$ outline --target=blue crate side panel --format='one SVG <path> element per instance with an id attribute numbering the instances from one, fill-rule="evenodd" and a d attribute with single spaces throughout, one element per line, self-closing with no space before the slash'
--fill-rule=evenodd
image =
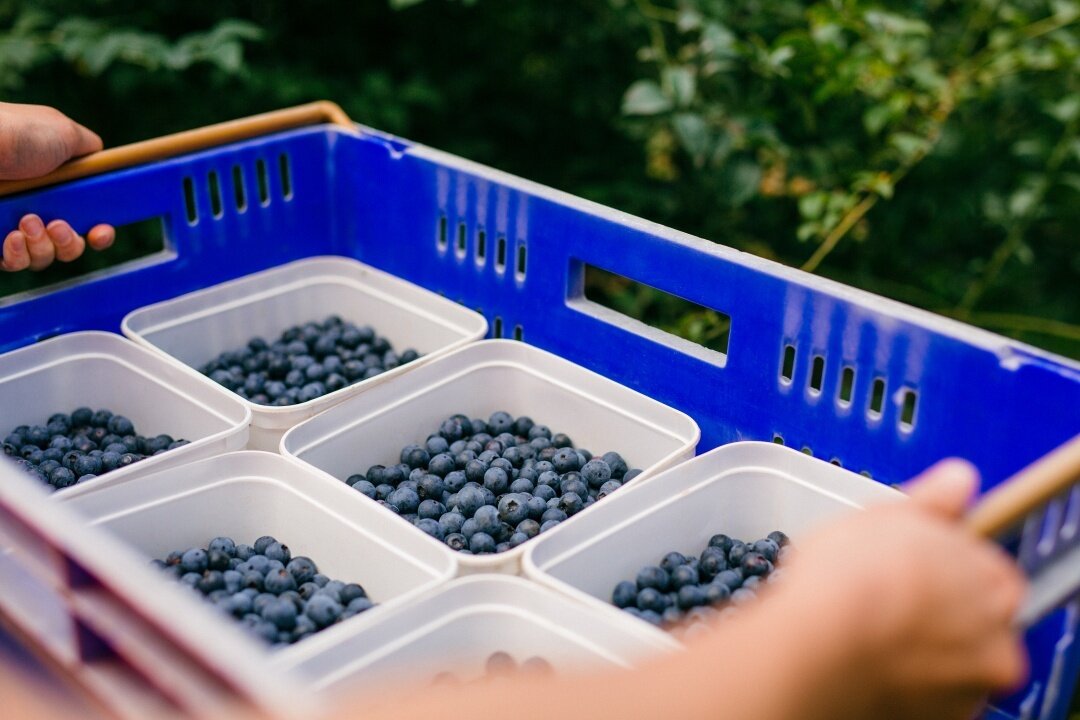
<path id="1" fill-rule="evenodd" d="M 333 232 L 335 209 L 331 204 L 332 152 L 338 133 L 320 128 L 296 131 L 80 181 L 0 200 L 0 227 L 14 227 L 25 212 L 37 212 L 46 221 L 65 217 L 81 232 L 102 221 L 118 225 L 161 217 L 167 246 L 163 253 L 133 262 L 130 267 L 111 268 L 99 277 L 60 287 L 15 304 L 0 299 L 0 352 L 60 333 L 90 329 L 117 330 L 124 315 L 135 308 L 299 258 L 335 252 L 338 235 Z M 247 207 L 238 209 L 233 186 L 233 166 L 240 167 Z M 191 180 L 198 216 L 195 223 L 189 223 L 183 182 Z M 210 172 L 216 172 L 220 190 L 220 214 L 215 218 L 208 179 Z M 281 154 L 288 156 L 290 194 L 286 198 L 280 167 Z M 257 170 L 260 161 L 266 169 L 266 203 L 261 201 Z M 0 274 L 0 297 L 5 282 Z"/>
<path id="2" fill-rule="evenodd" d="M 342 230 L 356 257 L 478 309 L 508 338 L 520 327 L 525 341 L 556 352 L 688 412 L 702 427 L 701 451 L 734 440 L 784 438 L 787 443 L 889 482 L 901 481 L 940 458 L 958 454 L 978 464 L 987 489 L 1080 430 L 1080 372 L 1076 366 L 1015 343 L 647 223 L 424 148 L 403 148 L 371 138 L 340 145 L 339 184 Z M 600 267 L 732 316 L 728 355 L 703 351 L 619 317 L 582 299 L 582 264 Z M 1061 699 L 1041 717 L 1063 719 L 1076 678 L 1077 650 L 1060 642 L 1073 634 L 1075 620 L 1062 610 L 1029 632 L 1032 683 L 999 705 L 1012 715 L 1040 705 L 1045 682 L 1057 669 Z M 919 393 L 913 428 L 900 426 L 904 390 Z M 855 368 L 854 394 L 848 406 L 837 401 L 843 367 Z M 874 379 L 885 381 L 884 402 L 879 416 L 868 412 Z M 819 393 L 809 388 L 813 357 L 824 358 L 824 379 Z M 795 346 L 796 358 L 790 383 L 781 377 L 784 347 Z M 525 274 L 517 273 L 518 247 L 527 247 Z M 505 247 L 504 264 L 498 262 L 500 243 Z"/>

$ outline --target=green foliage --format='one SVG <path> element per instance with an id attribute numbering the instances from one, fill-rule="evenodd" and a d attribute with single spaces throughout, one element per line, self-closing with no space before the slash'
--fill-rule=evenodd
<path id="1" fill-rule="evenodd" d="M 185 4 L 131 0 L 0 2 L 0 85 L 11 100 L 56 104 L 115 144 L 321 97 L 332 98 L 362 122 L 486 162 L 696 234 L 1080 357 L 1080 247 L 1074 229 L 1080 226 L 1080 0 L 916 0 L 529 0 L 510 4 L 464 0 L 388 0 L 384 3 L 248 0 Z M 636 286 L 635 311 L 693 335 L 693 316 Z"/>

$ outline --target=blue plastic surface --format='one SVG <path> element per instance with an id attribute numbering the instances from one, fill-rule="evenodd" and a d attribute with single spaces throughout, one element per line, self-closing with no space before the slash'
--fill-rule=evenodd
<path id="1" fill-rule="evenodd" d="M 357 136 L 327 127 L 294 131 L 0 200 L 0 227 L 12 227 L 24 211 L 65 218 L 84 229 L 97 222 L 125 223 L 162 216 L 169 250 L 162 256 L 18 302 L 0 299 L 0 350 L 8 350 L 58 333 L 86 329 L 117 330 L 124 314 L 140 306 L 309 255 L 338 254 L 354 257 L 481 310 L 509 338 L 520 328 L 522 340 L 563 355 L 691 414 L 702 428 L 701 451 L 734 440 L 782 440 L 885 482 L 898 482 L 942 457 L 959 454 L 977 464 L 990 487 L 1080 430 L 1080 365 L 1026 346 L 655 225 L 444 154 L 364 129 Z M 582 297 L 582 265 L 594 265 L 730 315 L 732 327 L 727 355 L 698 348 L 597 306 Z M 1025 689 L 999 703 L 999 717 L 1064 720 L 1080 666 L 1075 603 L 1071 612 L 1059 611 L 1029 632 L 1033 679 Z M 269 201 L 261 205 L 254 164 L 261 158 L 270 172 Z M 233 200 L 233 165 L 242 169 L 248 206 L 241 212 Z M 183 179 L 192 178 L 199 220 L 189 224 L 184 202 Z M 839 402 L 840 377 L 846 366 L 856 373 L 850 404 Z M 222 214 L 214 218 L 207 177 L 219 174 Z M 907 391 L 917 392 L 914 422 L 908 427 L 899 421 Z M 279 156 L 288 155 L 292 193 L 285 198 L 279 170 Z M 874 380 L 885 383 L 881 413 L 870 412 Z M 815 357 L 825 366 L 820 391 L 809 387 Z M 796 349 L 790 382 L 781 376 L 787 345 Z M 1052 677 L 1056 700 L 1044 709 L 1044 690 Z M 519 248 L 524 248 L 524 273 L 518 271 Z M 486 251 L 477 257 L 481 231 Z"/>

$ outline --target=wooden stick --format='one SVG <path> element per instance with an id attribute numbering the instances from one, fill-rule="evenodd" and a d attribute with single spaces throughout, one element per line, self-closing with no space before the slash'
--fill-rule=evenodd
<path id="1" fill-rule="evenodd" d="M 1020 524 L 1027 515 L 1063 493 L 1080 480 L 1080 433 L 1068 441 L 1020 471 L 985 495 L 968 514 L 964 520 L 965 527 L 983 537 L 993 538 Z"/>
<path id="2" fill-rule="evenodd" d="M 71 160 L 50 173 L 37 178 L 0 182 L 0 196 L 8 195 L 176 156 L 280 131 L 316 124 L 329 123 L 354 131 L 354 124 L 338 105 L 329 101 L 318 101 L 306 104 L 194 129 L 109 149 Z"/>

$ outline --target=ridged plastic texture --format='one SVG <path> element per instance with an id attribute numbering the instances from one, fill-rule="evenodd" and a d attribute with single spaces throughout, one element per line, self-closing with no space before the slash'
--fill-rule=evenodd
<path id="1" fill-rule="evenodd" d="M 358 137 L 326 127 L 293 131 L 0 200 L 0 226 L 11 227 L 25 211 L 69 219 L 78 227 L 162 218 L 168 247 L 164 252 L 78 283 L 0 301 L 0 346 L 11 349 L 59 332 L 88 329 L 117 330 L 124 315 L 141 306 L 304 257 L 330 254 L 351 257 L 480 310 L 501 333 L 549 350 L 686 412 L 702 427 L 701 452 L 734 440 L 782 440 L 888 483 L 903 480 L 943 456 L 962 455 L 978 465 L 988 488 L 1073 435 L 1080 427 L 1080 365 L 1017 342 L 738 252 L 428 148 L 362 128 Z M 732 325 L 727 354 L 704 350 L 600 307 L 583 297 L 583 266 L 593 265 L 728 314 Z M 1073 603 L 1030 630 L 1031 681 L 1001 706 L 1006 716 L 1064 720 L 1080 668 L 1080 644 L 1075 641 L 1080 605 Z M 191 221 L 185 199 L 185 180 L 191 189 Z M 844 374 L 852 375 L 850 396 L 844 389 Z M 239 186 L 247 203 L 232 202 Z"/>
<path id="2" fill-rule="evenodd" d="M 644 471 L 628 485 L 692 457 L 700 432 L 690 417 L 550 353 L 513 341 L 487 341 L 470 345 L 350 399 L 287 432 L 282 441 L 282 453 L 342 481 L 377 464 L 390 465 L 400 462 L 399 453 L 406 444 L 423 443 L 428 435 L 437 431 L 441 422 L 456 412 L 484 419 L 500 409 L 518 417 L 525 415 L 557 432 L 567 433 L 577 446 L 599 453 L 611 450 L 621 453 L 630 466 Z M 489 555 L 459 555 L 462 572 L 517 572 L 527 542 L 510 551 Z M 379 510 L 404 525 L 408 522 L 379 506 Z M 429 542 L 441 544 L 414 528 L 409 528 Z M 364 495 L 362 500 L 376 504 Z"/>

